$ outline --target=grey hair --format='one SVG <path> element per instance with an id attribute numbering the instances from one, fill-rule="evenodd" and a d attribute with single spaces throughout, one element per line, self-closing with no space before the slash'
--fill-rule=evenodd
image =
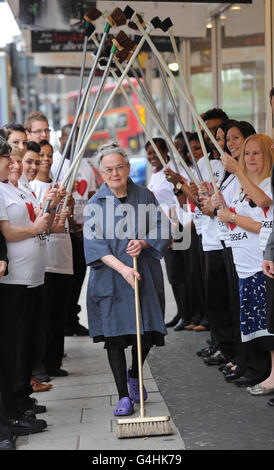
<path id="1" fill-rule="evenodd" d="M 23 153 L 22 151 L 17 145 L 13 144 L 9 144 L 11 148 L 11 153 L 10 151 L 11 156 L 16 155 L 21 156 L 19 157 L 23 158 Z"/>
<path id="2" fill-rule="evenodd" d="M 112 154 L 120 154 L 124 160 L 127 164 L 129 163 L 129 159 L 127 153 L 117 142 L 113 141 L 105 144 L 104 144 L 98 148 L 96 155 L 97 159 L 97 164 L 99 168 L 102 168 L 101 162 L 102 162 L 103 157 Z"/>

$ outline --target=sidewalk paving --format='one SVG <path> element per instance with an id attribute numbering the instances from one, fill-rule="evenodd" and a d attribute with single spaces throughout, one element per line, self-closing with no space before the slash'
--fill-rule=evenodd
<path id="1" fill-rule="evenodd" d="M 174 435 L 158 436 L 140 438 L 120 439 L 116 438 L 116 419 L 112 414 L 118 399 L 116 388 L 102 344 L 94 344 L 89 337 L 66 337 L 65 348 L 67 355 L 63 362 L 63 368 L 69 371 L 69 377 L 56 378 L 52 379 L 53 388 L 46 392 L 33 394 L 38 400 L 40 404 L 46 405 L 47 412 L 36 417 L 46 419 L 49 428 L 41 433 L 18 437 L 16 441 L 16 450 L 145 450 L 183 450 L 185 446 L 177 429 L 171 420 Z M 148 416 L 164 416 L 169 415 L 168 409 L 151 374 L 149 367 L 146 363 L 144 369 L 144 382 L 149 395 L 145 404 Z M 139 410 L 139 405 L 135 405 L 134 417 L 138 416 Z"/>
<path id="2" fill-rule="evenodd" d="M 103 343 L 96 344 L 88 337 L 65 337 L 65 351 L 68 355 L 64 359 L 62 367 L 69 372 L 69 377 L 55 378 L 50 382 L 54 385 L 50 391 L 32 394 L 40 403 L 47 406 L 47 412 L 36 416 L 40 419 L 46 419 L 49 428 L 41 433 L 18 437 L 16 441 L 16 450 L 114 450 L 118 451 L 131 450 L 174 450 L 180 451 L 185 449 L 185 445 L 175 424 L 172 420 L 170 421 L 175 434 L 142 438 L 116 439 L 116 419 L 113 415 L 113 411 L 118 401 L 117 391 L 107 358 L 107 354 L 103 347 Z M 148 398 L 145 404 L 147 416 L 166 416 L 170 414 L 166 404 L 151 373 L 147 360 L 144 365 L 144 383 L 148 393 Z M 87 277 L 83 286 L 80 302 L 82 307 L 80 322 L 87 327 L 87 318 L 85 304 Z M 172 312 L 175 305 L 169 284 L 165 282 L 167 302 L 167 311 Z M 139 416 L 139 405 L 135 403 L 133 418 Z M 129 360 L 131 352 L 130 348 L 125 351 Z"/>

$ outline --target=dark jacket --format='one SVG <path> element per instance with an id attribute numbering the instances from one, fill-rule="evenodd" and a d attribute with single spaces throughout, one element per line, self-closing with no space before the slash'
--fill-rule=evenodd
<path id="1" fill-rule="evenodd" d="M 151 205 L 155 208 L 158 204 L 153 194 L 148 189 L 135 185 L 129 178 L 128 185 L 127 207 L 132 209 L 132 218 L 127 219 L 128 228 L 133 229 L 130 236 L 117 236 L 120 228 L 125 228 L 123 221 L 125 208 L 113 194 L 107 185 L 103 184 L 97 194 L 92 197 L 85 209 L 84 240 L 86 263 L 91 266 L 87 294 L 87 305 L 90 335 L 92 337 L 103 335 L 107 337 L 136 334 L 134 291 L 121 274 L 104 264 L 100 258 L 107 255 L 112 254 L 125 264 L 132 267 L 132 259 L 126 252 L 126 248 L 130 239 L 145 239 L 151 247 L 142 251 L 138 259 L 138 269 L 141 275 L 141 279 L 139 283 L 141 312 L 141 331 L 156 331 L 166 335 L 164 320 L 165 301 L 163 277 L 160 260 L 170 243 L 170 227 L 168 222 L 166 236 L 161 236 L 162 220 L 159 211 L 152 219 L 152 228 L 146 221 L 148 216 L 146 210 Z M 144 226 L 138 217 L 138 206 L 140 210 L 140 215 L 144 215 Z M 109 209 L 113 204 L 115 215 Z M 96 223 L 100 226 L 95 229 Z M 110 234 L 113 227 L 114 233 Z"/>
<path id="2" fill-rule="evenodd" d="M 272 230 L 272 231 L 268 239 L 264 255 L 264 258 L 265 260 L 274 261 L 274 225 L 273 223 Z M 274 202 L 274 164 L 272 170 L 271 184 L 273 199 Z M 273 206 L 274 208 L 274 203 Z"/>

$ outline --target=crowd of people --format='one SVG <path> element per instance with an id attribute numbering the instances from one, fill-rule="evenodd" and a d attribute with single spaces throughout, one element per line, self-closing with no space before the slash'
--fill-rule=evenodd
<path id="1" fill-rule="evenodd" d="M 60 150 L 55 152 L 50 142 L 50 131 L 47 117 L 41 112 L 31 112 L 23 125 L 18 123 L 8 123 L 0 129 L 0 226 L 1 240 L 0 280 L 1 302 L 0 337 L 0 449 L 15 449 L 13 436 L 29 434 L 39 432 L 48 427 L 45 420 L 36 418 L 37 415 L 46 411 L 46 407 L 38 404 L 37 400 L 32 397 L 33 392 L 44 392 L 52 389 L 51 378 L 68 376 L 68 371 L 61 368 L 64 355 L 64 336 L 89 335 L 88 330 L 80 323 L 78 315 L 81 309 L 78 302 L 86 271 L 83 244 L 83 209 L 88 200 L 96 191 L 95 177 L 91 166 L 83 162 L 77 174 L 72 194 L 68 197 L 65 210 L 63 206 L 67 191 L 58 184 L 52 184 L 58 170 L 60 157 L 68 138 L 72 126 L 66 125 L 61 129 Z M 64 172 L 69 164 L 70 148 L 63 169 Z"/>
<path id="2" fill-rule="evenodd" d="M 67 199 L 65 188 L 52 184 L 57 174 L 60 183 L 70 166 L 70 147 L 60 172 L 60 161 L 72 127 L 68 124 L 62 128 L 59 151 L 55 152 L 50 142 L 50 131 L 47 117 L 39 111 L 30 114 L 24 124 L 8 123 L 0 131 L 0 287 L 2 312 L 0 319 L 0 449 L 15 449 L 13 436 L 39 432 L 47 427 L 46 421 L 35 416 L 46 411 L 31 395 L 35 392 L 50 391 L 52 377 L 65 377 L 70 373 L 62 368 L 65 335 L 90 335 L 96 343 L 103 340 L 119 395 L 119 401 L 114 411 L 115 416 L 132 415 L 135 402 L 140 402 L 135 317 L 129 314 L 134 308 L 134 279 L 138 279 L 141 293 L 142 327 L 142 361 L 146 359 L 152 346 L 163 346 L 167 329 L 209 332 L 210 338 L 204 348 L 197 353 L 207 366 L 217 365 L 227 382 L 243 387 L 252 395 L 264 395 L 274 391 L 274 312 L 273 179 L 274 147 L 272 138 L 256 131 L 250 123 L 230 118 L 223 110 L 214 108 L 203 113 L 203 120 L 223 151 L 222 156 L 207 134 L 202 133 L 208 153 L 205 157 L 197 132 L 187 132 L 187 142 L 181 132 L 175 136 L 174 143 L 189 172 L 173 154 L 163 137 L 156 137 L 145 145 L 148 162 L 153 168 L 146 188 L 135 185 L 129 177 L 130 165 L 126 152 L 113 142 L 98 149 L 99 165 L 104 181 L 97 193 L 94 172 L 84 159 L 79 168 L 72 194 Z M 160 206 L 170 229 L 176 225 L 179 230 L 162 238 L 160 217 L 154 220 L 157 236 L 153 238 L 149 229 L 143 238 L 138 237 L 139 224 L 130 238 L 118 237 L 116 229 L 114 239 L 107 238 L 106 204 L 111 195 L 115 205 L 128 204 L 137 209 L 140 204 Z M 164 259 L 168 279 L 174 295 L 177 311 L 169 322 L 164 323 L 164 289 L 160 257 Z M 87 267 L 91 267 L 87 300 L 89 332 L 79 322 L 79 298 Z M 84 221 L 84 208 L 91 208 L 95 204 L 101 208 L 104 222 L 102 229 L 104 236 L 96 237 L 88 216 Z M 124 349 L 132 344 L 132 365 L 127 369 Z M 132 268 L 132 258 L 138 258 L 138 269 Z M 118 227 L 122 219 L 117 216 L 113 224 Z M 148 396 L 144 387 L 144 400 Z"/>
<path id="3" fill-rule="evenodd" d="M 172 210 L 177 207 L 177 215 L 184 229 L 181 235 L 186 236 L 187 230 L 191 230 L 191 242 L 188 249 L 172 250 L 172 244 L 165 254 L 165 261 L 168 278 L 173 290 L 177 306 L 176 315 L 166 324 L 167 328 L 175 326 L 175 330 L 209 331 L 210 338 L 204 348 L 196 352 L 207 365 L 217 365 L 227 381 L 241 387 L 246 387 L 250 395 L 265 395 L 274 392 L 274 339 L 273 318 L 274 310 L 273 295 L 274 291 L 273 238 L 273 196 L 271 190 L 271 176 L 274 160 L 274 142 L 267 134 L 258 133 L 250 123 L 229 118 L 223 110 L 214 108 L 204 113 L 203 120 L 224 152 L 220 154 L 208 135 L 203 135 L 208 147 L 208 155 L 211 171 L 204 155 L 197 133 L 187 133 L 192 152 L 192 157 L 181 133 L 175 137 L 176 147 L 200 184 L 195 184 L 185 170 L 168 151 L 168 147 L 163 139 L 155 138 L 154 141 L 164 160 L 169 163 L 164 168 L 150 142 L 146 143 L 147 157 L 153 168 L 153 173 L 148 186 L 173 221 Z M 271 104 L 274 92 L 272 88 L 270 96 Z M 216 189 L 212 180 L 212 173 L 216 183 Z M 274 406 L 274 401 L 270 399 L 269 404 Z M 179 211 L 178 206 L 184 211 Z"/>

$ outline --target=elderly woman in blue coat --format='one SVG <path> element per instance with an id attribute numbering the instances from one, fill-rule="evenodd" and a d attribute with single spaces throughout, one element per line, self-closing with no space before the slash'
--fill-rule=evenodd
<path id="1" fill-rule="evenodd" d="M 141 315 L 142 359 L 144 363 L 152 345 L 163 346 L 166 333 L 164 318 L 165 302 L 163 276 L 160 261 L 166 248 L 170 243 L 170 224 L 152 193 L 146 188 L 137 185 L 129 178 L 130 166 L 126 152 L 115 143 L 109 143 L 99 148 L 98 153 L 99 164 L 104 180 L 100 189 L 90 200 L 85 209 L 84 242 L 86 262 L 90 267 L 90 272 L 87 295 L 87 304 L 90 335 L 94 342 L 104 341 L 109 361 L 119 395 L 119 402 L 114 411 L 114 416 L 129 415 L 133 413 L 134 402 L 139 403 L 138 358 L 137 351 L 134 288 L 135 276 L 139 281 Z M 127 370 L 125 351 L 126 346 L 132 346 L 132 366 Z M 134 256 L 138 257 L 138 272 L 132 267 Z M 144 387 L 144 399 L 148 398 Z"/>

